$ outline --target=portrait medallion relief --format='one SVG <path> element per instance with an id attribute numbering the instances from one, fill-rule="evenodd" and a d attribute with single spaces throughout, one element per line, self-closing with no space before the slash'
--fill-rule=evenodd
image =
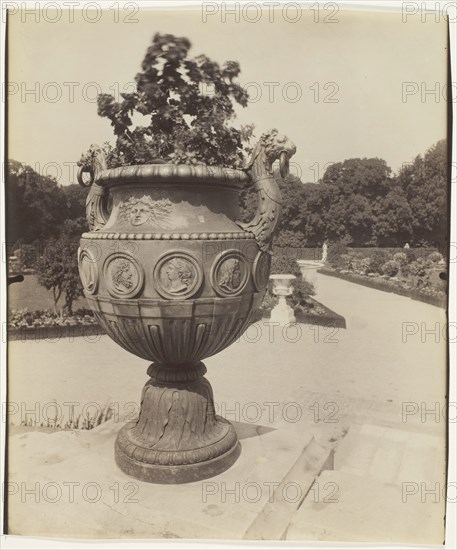
<path id="1" fill-rule="evenodd" d="M 165 298 L 184 299 L 189 297 L 195 294 L 201 286 L 203 279 L 202 269 L 195 258 L 187 253 L 179 251 L 171 251 L 163 255 L 158 261 L 154 269 L 153 277 L 156 289 L 159 294 Z"/>
<path id="2" fill-rule="evenodd" d="M 140 198 L 131 196 L 128 200 L 121 202 L 119 206 L 119 219 L 123 225 L 137 226 L 141 226 L 145 224 L 156 226 L 162 229 L 166 229 L 170 227 L 170 215 L 172 211 L 172 202 L 168 199 L 153 200 L 147 194 Z"/>
<path id="3" fill-rule="evenodd" d="M 92 295 L 97 291 L 99 278 L 96 260 L 90 250 L 86 249 L 82 250 L 78 248 L 78 267 L 81 280 L 84 290 Z"/>
<path id="4" fill-rule="evenodd" d="M 211 269 L 211 283 L 216 293 L 222 296 L 235 296 L 242 292 L 247 283 L 249 276 L 249 271 L 246 258 L 238 251 L 233 249 L 221 253 L 215 260 Z"/>
<path id="5" fill-rule="evenodd" d="M 255 258 L 252 270 L 254 283 L 256 290 L 259 291 L 263 290 L 266 286 L 268 282 L 269 278 L 271 262 L 271 255 L 266 252 L 259 252 Z"/>
<path id="6" fill-rule="evenodd" d="M 139 293 L 143 286 L 144 279 L 144 275 L 141 267 L 137 261 L 127 253 L 115 253 L 107 258 L 104 265 L 103 272 L 105 281 L 108 291 L 112 296 L 130 298 L 135 296 Z"/>

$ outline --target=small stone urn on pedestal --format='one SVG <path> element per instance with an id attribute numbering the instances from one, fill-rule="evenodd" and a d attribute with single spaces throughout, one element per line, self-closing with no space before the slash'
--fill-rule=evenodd
<path id="1" fill-rule="evenodd" d="M 147 371 L 149 376 L 142 393 L 139 419 L 120 428 L 115 445 L 115 461 L 122 471 L 140 480 L 158 483 L 183 483 L 211 477 L 230 467 L 241 452 L 234 426 L 215 413 L 212 389 L 202 360 L 218 353 L 237 340 L 253 321 L 255 312 L 262 303 L 269 277 L 272 239 L 280 218 L 281 196 L 271 165 L 278 159 L 282 178 L 288 175 L 289 158 L 295 153 L 295 145 L 275 129 L 263 134 L 244 170 L 236 170 L 218 166 L 168 164 L 159 160 L 155 164 L 109 168 L 103 150 L 93 145 L 91 161 L 79 169 L 78 182 L 89 189 L 86 204 L 86 215 L 90 231 L 82 235 L 78 257 L 79 270 L 85 296 L 105 332 L 119 345 L 134 355 L 152 362 Z M 245 224 L 238 220 L 238 198 L 243 186 L 250 183 L 257 192 L 259 205 L 253 219 Z"/>
<path id="2" fill-rule="evenodd" d="M 279 302 L 271 312 L 270 321 L 279 323 L 283 325 L 296 322 L 293 309 L 287 304 L 286 297 L 292 294 L 291 282 L 297 278 L 293 275 L 289 274 L 277 274 L 269 276 L 273 283 L 273 294 L 279 298 Z"/>

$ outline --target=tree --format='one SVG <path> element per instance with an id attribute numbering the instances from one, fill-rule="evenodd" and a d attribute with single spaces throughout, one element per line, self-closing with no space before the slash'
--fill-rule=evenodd
<path id="1" fill-rule="evenodd" d="M 329 236 L 329 213 L 332 196 L 331 187 L 320 184 L 307 183 L 303 185 L 303 199 L 300 205 L 300 216 L 303 220 L 305 225 L 304 230 L 305 238 L 308 246 L 320 246 Z"/>
<path id="2" fill-rule="evenodd" d="M 51 239 L 57 239 L 62 235 L 78 237 L 89 228 L 83 218 L 87 191 L 78 185 L 61 186 L 52 178 L 39 174 L 28 165 L 14 160 L 9 160 L 8 165 L 6 192 L 6 204 L 8 252 L 21 248 L 26 244 L 36 243 L 34 247 L 36 251 L 40 250 L 43 243 Z M 73 219 L 73 224 L 67 225 Z"/>
<path id="3" fill-rule="evenodd" d="M 68 314 L 72 314 L 72 306 L 74 301 L 79 297 L 83 295 L 83 290 L 80 282 L 77 263 L 77 243 L 71 241 L 65 238 L 62 238 L 46 245 L 42 256 L 37 262 L 36 267 L 38 278 L 38 282 L 48 290 L 52 290 L 55 308 L 57 312 L 58 303 L 63 294 L 65 300 L 64 309 Z"/>
<path id="4" fill-rule="evenodd" d="M 398 182 L 404 193 L 410 207 L 412 216 L 411 223 L 413 239 L 413 244 L 432 245 L 439 246 L 443 251 L 447 249 L 449 230 L 448 196 L 449 176 L 449 164 L 446 140 L 441 140 L 427 150 L 424 156 L 417 155 L 413 163 L 404 165 L 398 176 Z"/>
<path id="5" fill-rule="evenodd" d="M 377 158 L 354 158 L 330 165 L 326 170 L 322 179 L 322 183 L 337 185 L 345 195 L 359 194 L 365 197 L 370 198 L 386 194 L 389 185 L 391 170 L 385 160 Z"/>
<path id="6" fill-rule="evenodd" d="M 296 247 L 321 245 L 325 240 L 336 242 L 343 241 L 346 245 L 359 246 L 403 246 L 407 242 L 417 246 L 422 245 L 438 246 L 444 253 L 448 245 L 448 181 L 449 167 L 446 141 L 442 140 L 427 150 L 424 156 L 417 156 L 413 163 L 404 165 L 397 177 L 391 175 L 391 170 L 385 161 L 379 158 L 363 159 L 349 159 L 329 166 L 318 184 L 303 184 L 298 177 L 290 176 L 279 183 L 283 199 L 283 212 L 276 243 L 277 247 Z M 244 191 L 242 202 L 243 220 L 249 219 L 254 209 L 255 197 L 251 191 Z"/>
<path id="7" fill-rule="evenodd" d="M 413 234 L 412 219 L 412 211 L 404 192 L 398 184 L 394 184 L 386 196 L 379 199 L 373 204 L 373 216 L 374 220 L 373 225 L 374 244 L 378 246 L 403 246 L 407 242 L 411 242 Z"/>
<path id="8" fill-rule="evenodd" d="M 321 185 L 326 186 L 329 197 L 326 215 L 326 237 L 332 240 L 344 240 L 356 246 L 373 245 L 378 244 L 375 230 L 377 213 L 375 206 L 380 204 L 388 193 L 392 185 L 391 170 L 383 159 L 375 158 L 353 158 L 329 166 L 323 176 Z"/>
<path id="9" fill-rule="evenodd" d="M 12 160 L 8 164 L 6 188 L 7 239 L 9 243 L 31 243 L 38 238 L 45 240 L 57 237 L 59 233 L 59 227 L 64 217 L 61 206 L 61 189 L 53 178 L 41 175 L 25 164 Z"/>
<path id="10" fill-rule="evenodd" d="M 64 219 L 76 219 L 84 215 L 87 192 L 88 191 L 77 184 L 71 184 L 73 185 L 61 186 L 60 205 Z"/>
<path id="11" fill-rule="evenodd" d="M 204 54 L 189 59 L 190 41 L 186 38 L 156 32 L 143 60 L 141 72 L 136 75 L 136 92 L 121 94 L 123 101 L 117 102 L 111 94 L 99 94 L 98 99 L 98 114 L 109 119 L 117 139 L 115 147 L 111 151 L 108 161 L 110 166 L 145 164 L 161 158 L 173 163 L 195 164 L 201 162 L 212 165 L 239 166 L 243 159 L 243 141 L 250 137 L 253 127 L 249 125 L 239 130 L 229 124 L 235 117 L 234 103 L 247 107 L 248 94 L 236 81 L 240 71 L 239 63 L 227 60 L 221 67 Z M 142 115 L 148 121 L 148 125 L 133 127 L 133 114 Z M 86 162 L 83 156 L 81 163 Z"/>

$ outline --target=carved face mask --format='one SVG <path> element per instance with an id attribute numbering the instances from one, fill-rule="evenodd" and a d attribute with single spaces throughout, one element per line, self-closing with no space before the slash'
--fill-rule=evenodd
<path id="1" fill-rule="evenodd" d="M 132 225 L 136 226 L 140 225 L 144 223 L 149 219 L 151 212 L 150 207 L 142 203 L 138 203 L 138 204 L 132 207 L 131 209 L 129 218 Z"/>

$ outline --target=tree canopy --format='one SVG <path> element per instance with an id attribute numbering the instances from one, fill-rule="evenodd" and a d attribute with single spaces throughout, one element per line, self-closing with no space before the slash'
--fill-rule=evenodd
<path id="1" fill-rule="evenodd" d="M 9 247 L 15 243 L 32 243 L 37 240 L 45 241 L 58 238 L 61 234 L 80 237 L 80 229 L 87 230 L 84 216 L 86 191 L 78 185 L 60 186 L 55 179 L 39 174 L 29 166 L 11 159 L 8 163 L 6 190 L 6 205 L 7 239 Z M 68 225 L 67 220 L 73 220 L 77 226 Z"/>
<path id="2" fill-rule="evenodd" d="M 221 66 L 204 54 L 189 58 L 191 42 L 185 37 L 156 33 L 144 56 L 139 73 L 135 75 L 136 92 L 121 94 L 122 100 L 117 102 L 111 94 L 99 94 L 98 99 L 98 115 L 110 119 L 116 138 L 115 147 L 111 150 L 108 161 L 111 166 L 145 164 L 160 158 L 173 163 L 193 164 L 202 162 L 210 165 L 239 166 L 243 160 L 244 144 L 252 136 L 253 126 L 249 125 L 238 129 L 231 124 L 235 117 L 235 104 L 246 107 L 248 102 L 248 93 L 236 80 L 240 73 L 239 62 L 227 61 Z M 138 114 L 143 117 L 144 125 L 134 125 L 134 118 L 138 121 Z"/>
<path id="3" fill-rule="evenodd" d="M 445 249 L 447 245 L 448 225 L 448 161 L 446 141 L 442 140 L 427 150 L 423 156 L 418 155 L 413 163 L 404 165 L 397 175 L 393 175 L 391 169 L 382 158 L 355 158 L 336 163 L 328 167 L 318 184 L 302 183 L 298 177 L 290 175 L 284 181 L 277 177 L 283 198 L 283 211 L 278 235 L 275 241 L 278 246 L 299 247 L 320 245 L 326 240 L 341 241 L 354 246 L 403 246 L 407 242 L 413 246 L 432 245 Z M 254 197 L 245 191 L 241 205 L 244 219 L 252 216 Z"/>

